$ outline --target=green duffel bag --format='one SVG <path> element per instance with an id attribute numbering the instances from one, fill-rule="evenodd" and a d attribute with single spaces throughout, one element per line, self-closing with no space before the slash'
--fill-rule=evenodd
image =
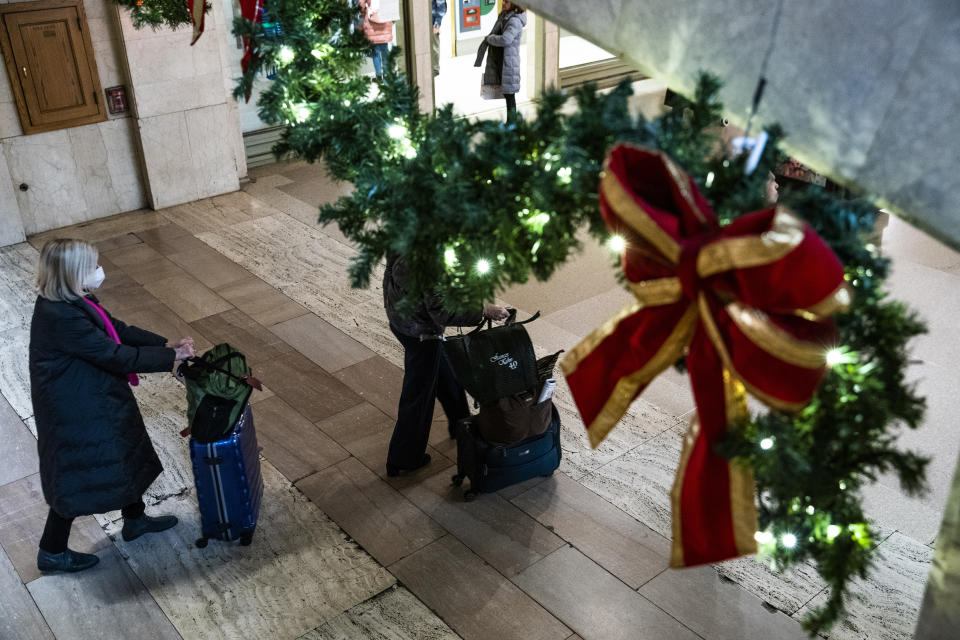
<path id="1" fill-rule="evenodd" d="M 184 379 L 187 393 L 188 409 L 188 427 L 180 434 L 185 437 L 189 435 L 198 443 L 208 443 L 223 439 L 231 432 L 242 412 L 254 388 L 261 389 L 260 383 L 252 376 L 244 355 L 225 342 L 215 346 L 201 356 L 184 361 L 177 370 L 177 375 Z"/>

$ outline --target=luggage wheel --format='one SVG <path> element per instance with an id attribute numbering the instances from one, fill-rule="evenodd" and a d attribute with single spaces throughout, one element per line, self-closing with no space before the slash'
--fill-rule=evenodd
<path id="1" fill-rule="evenodd" d="M 554 472 L 552 471 L 550 472 L 541 476 L 541 477 L 548 478 L 553 476 L 554 474 Z"/>
<path id="2" fill-rule="evenodd" d="M 455 475 L 451 477 L 451 484 L 454 486 L 461 486 L 463 482 L 464 478 L 464 476 L 459 475 Z"/>
<path id="3" fill-rule="evenodd" d="M 476 491 L 470 490 L 464 491 L 463 497 L 466 502 L 470 502 L 474 500 L 478 495 Z"/>
<path id="4" fill-rule="evenodd" d="M 208 538 L 202 537 L 203 538 L 198 538 L 195 542 L 195 546 L 198 548 L 205 548 L 208 544 Z"/>
<path id="5" fill-rule="evenodd" d="M 240 542 L 241 546 L 249 546 L 252 542 L 253 536 L 253 532 L 243 534 L 240 538 Z"/>

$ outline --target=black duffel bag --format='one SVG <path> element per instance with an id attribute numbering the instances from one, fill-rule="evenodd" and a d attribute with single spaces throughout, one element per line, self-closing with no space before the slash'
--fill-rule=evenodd
<path id="1" fill-rule="evenodd" d="M 481 405 L 493 403 L 502 398 L 536 388 L 538 383 L 537 361 L 532 342 L 523 325 L 539 318 L 539 311 L 523 323 L 515 321 L 516 310 L 511 310 L 511 314 L 504 325 L 493 327 L 491 321 L 482 324 L 467 334 L 446 337 L 443 345 L 457 379 L 467 392 Z"/>

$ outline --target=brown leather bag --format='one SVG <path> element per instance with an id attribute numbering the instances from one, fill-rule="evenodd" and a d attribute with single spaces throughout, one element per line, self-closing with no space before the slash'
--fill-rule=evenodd
<path id="1" fill-rule="evenodd" d="M 476 422 L 479 433 L 488 442 L 500 444 L 511 444 L 544 433 L 550 426 L 552 419 L 552 400 L 548 399 L 538 404 L 532 394 L 525 393 L 506 396 L 492 403 L 480 407 Z"/>

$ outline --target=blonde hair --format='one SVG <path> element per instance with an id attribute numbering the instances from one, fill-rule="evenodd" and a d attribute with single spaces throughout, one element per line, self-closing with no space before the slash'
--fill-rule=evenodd
<path id="1" fill-rule="evenodd" d="M 85 278 L 97 269 L 99 253 L 95 247 L 84 241 L 72 239 L 58 239 L 47 242 L 41 250 L 36 284 L 38 295 L 52 301 L 68 301 L 82 298 L 87 293 L 83 285 Z"/>

